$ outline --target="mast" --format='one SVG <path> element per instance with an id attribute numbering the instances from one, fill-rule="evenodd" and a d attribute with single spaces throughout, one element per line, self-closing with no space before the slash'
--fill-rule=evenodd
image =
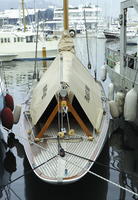
<path id="1" fill-rule="evenodd" d="M 69 29 L 69 25 L 68 14 L 68 0 L 65 0 L 63 1 L 64 5 L 63 4 L 64 12 L 64 31 Z"/>
<path id="2" fill-rule="evenodd" d="M 22 10 L 22 21 L 24 28 L 24 33 L 26 31 L 26 27 L 25 18 L 25 13 L 24 4 L 24 0 L 21 0 Z"/>

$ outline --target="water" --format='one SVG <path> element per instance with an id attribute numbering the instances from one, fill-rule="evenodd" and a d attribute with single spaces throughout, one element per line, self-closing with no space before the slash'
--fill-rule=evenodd
<path id="1" fill-rule="evenodd" d="M 60 186 L 50 185 L 41 181 L 32 173 L 30 173 L 30 167 L 24 153 L 22 143 L 20 136 L 20 126 L 17 124 L 12 131 L 16 133 L 15 138 L 19 139 L 19 143 L 16 139 L 15 146 L 11 149 L 12 153 L 8 152 L 8 149 L 2 140 L 0 140 L 0 185 L 4 185 L 20 176 L 20 178 L 7 186 L 0 191 L 0 199 L 14 200 L 19 199 L 25 200 L 52 199 L 58 198 L 59 199 L 84 199 L 107 200 L 132 200 L 137 199 L 135 196 L 107 182 L 100 179 L 93 175 L 88 174 L 79 181 L 73 184 Z M 113 133 L 111 128 L 108 133 L 112 136 L 107 141 L 103 150 L 97 161 L 92 169 L 95 173 L 104 177 L 133 191 L 138 192 L 138 138 L 137 129 L 126 123 L 123 123 L 119 129 Z M 32 83 L 32 76 L 34 68 L 34 62 L 13 62 L 4 64 L 7 86 L 11 95 L 14 97 L 15 104 L 22 104 Z M 97 68 L 97 76 L 99 79 L 99 69 L 104 63 L 105 40 L 96 40 L 92 38 L 89 39 L 90 55 L 90 61 L 92 64 L 91 74 Z M 75 40 L 77 54 L 81 59 L 83 64 L 87 65 L 88 61 L 86 45 L 86 41 L 85 38 L 79 38 Z M 41 61 L 37 63 L 41 75 L 47 68 Z M 7 151 L 11 160 L 4 160 Z M 103 84 L 106 89 L 110 80 L 108 79 Z M 8 171 L 13 169 L 14 172 L 8 174 Z M 7 136 L 5 132 L 4 138 L 7 140 Z M 16 163 L 14 162 L 16 157 Z M 97 59 L 96 56 L 96 51 L 97 53 Z M 112 169 L 114 166 L 115 170 Z M 25 176 L 21 175 L 25 174 Z"/>

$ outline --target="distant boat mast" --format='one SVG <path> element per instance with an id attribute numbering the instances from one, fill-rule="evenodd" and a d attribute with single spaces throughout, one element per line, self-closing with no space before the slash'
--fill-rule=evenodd
<path id="1" fill-rule="evenodd" d="M 25 17 L 25 13 L 24 0 L 21 0 L 21 18 L 24 29 L 24 33 L 26 30 L 26 24 Z"/>

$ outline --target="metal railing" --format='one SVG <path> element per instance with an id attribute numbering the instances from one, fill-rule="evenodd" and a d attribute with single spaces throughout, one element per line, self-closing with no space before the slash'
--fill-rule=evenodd
<path id="1" fill-rule="evenodd" d="M 116 64 L 116 63 L 120 61 L 120 51 L 117 51 L 107 48 L 105 50 L 105 56 L 106 64 L 109 65 L 112 69 Z"/>
<path id="2" fill-rule="evenodd" d="M 120 62 L 120 53 L 119 49 L 118 51 L 107 48 L 105 50 L 105 56 L 106 64 L 112 68 L 116 65 L 117 62 Z M 124 65 L 125 67 L 129 67 L 129 68 L 137 70 L 135 69 L 137 69 L 137 65 L 138 61 L 137 63 L 138 60 L 137 53 L 130 55 L 126 54 L 124 57 L 125 64 Z"/>

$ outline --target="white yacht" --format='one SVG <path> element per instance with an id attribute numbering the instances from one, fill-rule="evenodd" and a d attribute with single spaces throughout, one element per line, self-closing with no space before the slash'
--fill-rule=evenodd
<path id="1" fill-rule="evenodd" d="M 5 53 L 5 59 L 7 59 L 3 61 L 9 61 L 9 56 L 7 55 L 14 55 L 13 58 L 14 59 L 18 60 L 25 59 L 33 59 L 35 58 L 36 50 L 36 42 L 37 36 L 35 32 L 29 31 L 24 32 L 22 31 L 6 31 L 8 32 L 1 31 L 0 34 L 0 55 L 4 55 Z M 51 58 L 55 57 L 56 56 L 58 40 L 57 38 L 53 38 L 49 39 L 42 37 L 44 36 L 39 34 L 38 36 L 37 51 L 37 58 L 40 59 L 46 59 L 46 57 Z"/>
<path id="2" fill-rule="evenodd" d="M 3 61 L 9 61 L 13 59 L 13 60 L 30 59 L 51 59 L 55 58 L 57 51 L 58 40 L 56 36 L 51 38 L 48 37 L 39 30 L 39 23 L 35 23 L 35 31 L 33 25 L 31 25 L 27 27 L 25 20 L 26 15 L 25 12 L 24 5 L 24 1 L 20 0 L 21 8 L 17 10 L 19 17 L 20 22 L 18 26 L 7 26 L 0 30 L 0 54 L 2 59 L 3 57 Z M 17 16 L 17 12 L 16 14 L 16 18 Z M 5 55 L 5 57 L 1 56 Z M 11 13 L 12 12 L 10 12 L 7 14 Z M 15 14 L 16 13 L 13 13 L 11 14 Z M 34 10 L 33 13 L 34 15 Z"/>
<path id="3" fill-rule="evenodd" d="M 0 62 L 6 62 L 11 61 L 15 59 L 17 55 L 15 54 L 9 54 L 5 53 L 7 54 L 0 54 Z"/>

